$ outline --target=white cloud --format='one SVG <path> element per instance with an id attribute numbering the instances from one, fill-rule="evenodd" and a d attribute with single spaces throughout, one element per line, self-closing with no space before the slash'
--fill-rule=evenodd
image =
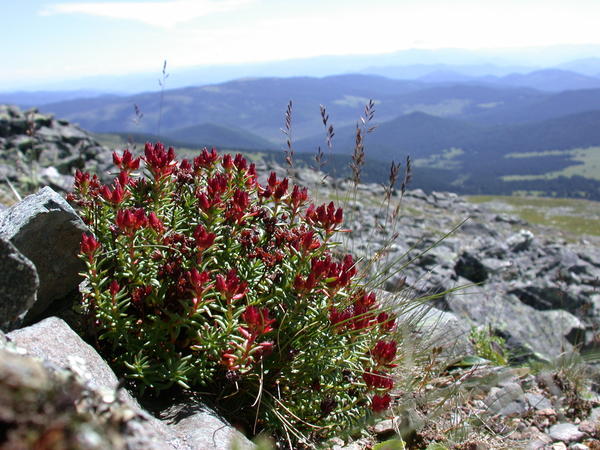
<path id="1" fill-rule="evenodd" d="M 41 11 L 41 15 L 68 14 L 84 14 L 119 19 L 138 21 L 153 26 L 170 28 L 178 24 L 215 13 L 226 12 L 237 9 L 246 4 L 253 2 L 255 0 L 175 0 L 171 1 L 151 2 L 146 1 L 130 2 L 100 2 L 60 3 L 52 5 Z"/>

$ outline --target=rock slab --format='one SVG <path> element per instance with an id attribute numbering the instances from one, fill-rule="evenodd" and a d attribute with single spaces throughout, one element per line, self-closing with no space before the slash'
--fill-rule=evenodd
<path id="1" fill-rule="evenodd" d="M 51 317 L 31 326 L 13 331 L 6 336 L 12 344 L 26 351 L 28 355 L 43 359 L 47 364 L 73 373 L 91 389 L 127 406 L 133 412 L 135 417 L 127 422 L 125 437 L 127 448 L 131 450 L 152 450 L 175 449 L 179 450 L 222 449 L 230 449 L 234 441 L 242 449 L 251 449 L 255 446 L 244 436 L 232 427 L 206 406 L 198 404 L 192 411 L 188 405 L 175 405 L 171 408 L 178 413 L 168 415 L 162 421 L 142 409 L 134 398 L 126 391 L 122 389 L 115 395 L 115 390 L 118 386 L 118 379 L 112 370 L 94 349 L 80 338 L 62 319 Z"/>
<path id="2" fill-rule="evenodd" d="M 84 265 L 77 257 L 82 233 L 88 231 L 82 220 L 64 199 L 50 188 L 46 187 L 35 194 L 31 195 L 4 211 L 0 217 L 0 236 L 8 240 L 27 258 L 35 265 L 39 279 L 39 287 L 36 301 L 24 319 L 25 323 L 32 323 L 40 318 L 52 303 L 63 298 L 76 290 L 81 280 L 79 273 L 84 270 Z"/>
<path id="3" fill-rule="evenodd" d="M 10 242 L 0 237 L 0 328 L 6 331 L 9 331 L 18 325 L 29 309 L 36 302 L 36 294 L 39 283 L 38 276 L 34 264 L 27 258 L 20 253 Z"/>

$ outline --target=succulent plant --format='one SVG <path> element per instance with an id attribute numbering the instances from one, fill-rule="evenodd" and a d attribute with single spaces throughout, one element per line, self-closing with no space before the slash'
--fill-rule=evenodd
<path id="1" fill-rule="evenodd" d="M 112 157 L 119 171 L 111 186 L 103 186 L 94 175 L 77 172 L 71 199 L 94 234 L 82 236 L 81 255 L 87 266 L 88 290 L 81 303 L 100 350 L 117 371 L 141 389 L 163 390 L 176 385 L 213 395 L 214 402 L 254 427 L 254 432 L 265 430 L 295 442 L 310 436 L 324 436 L 389 407 L 397 349 L 394 333 L 395 317 L 379 306 L 374 293 L 368 292 L 351 255 L 338 259 L 333 251 L 343 226 L 343 210 L 332 204 L 312 205 L 307 190 L 271 173 L 265 186 L 259 183 L 255 167 L 238 154 L 219 156 L 215 150 L 204 149 L 192 160 L 177 161 L 174 150 L 159 143 L 146 145 L 143 156 L 136 158 L 127 150 Z"/>

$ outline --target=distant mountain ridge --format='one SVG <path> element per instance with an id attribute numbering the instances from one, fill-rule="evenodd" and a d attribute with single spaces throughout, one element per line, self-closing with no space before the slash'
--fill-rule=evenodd
<path id="1" fill-rule="evenodd" d="M 369 156 L 382 161 L 399 161 L 410 155 L 413 159 L 424 158 L 454 148 L 459 148 L 465 151 L 461 159 L 467 159 L 476 155 L 488 158 L 500 159 L 511 153 L 541 152 L 555 150 L 563 150 L 580 147 L 600 146 L 600 109 L 579 113 L 532 123 L 488 126 L 447 118 L 436 117 L 420 112 L 401 116 L 391 121 L 380 123 L 375 131 L 365 138 L 365 145 Z M 337 153 L 351 154 L 354 144 L 355 126 L 336 128 L 334 148 Z M 296 147 L 302 151 L 313 151 L 324 141 L 320 135 L 296 142 Z"/>
<path id="2" fill-rule="evenodd" d="M 217 146 L 226 148 L 245 149 L 258 149 L 256 148 L 270 149 L 275 148 L 273 144 L 259 136 L 242 129 L 233 127 L 227 127 L 210 123 L 206 123 L 172 130 L 168 133 L 168 137 L 178 142 L 198 146 L 212 147 Z"/>
<path id="3" fill-rule="evenodd" d="M 319 111 L 320 104 L 326 106 L 330 124 L 335 127 L 334 151 L 346 161 L 353 148 L 356 124 L 370 98 L 374 100 L 376 131 L 365 138 L 367 156 L 374 164 L 364 171 L 375 181 L 382 181 L 385 164 L 411 156 L 426 186 L 457 191 L 461 193 L 510 193 L 516 190 L 550 192 L 565 195 L 595 195 L 600 178 L 600 168 L 593 169 L 600 146 L 600 88 L 567 90 L 559 92 L 540 91 L 531 87 L 507 86 L 503 84 L 579 83 L 595 83 L 594 78 L 553 69 L 535 72 L 526 76 L 508 76 L 484 82 L 435 82 L 419 80 L 396 80 L 376 75 L 349 74 L 319 78 L 304 77 L 282 78 L 245 78 L 224 83 L 177 89 L 165 89 L 163 93 L 156 91 L 127 96 L 103 96 L 81 100 L 75 99 L 44 105 L 41 109 L 76 123 L 93 132 L 145 136 L 157 133 L 159 119 L 161 136 L 154 137 L 184 144 L 189 148 L 209 146 L 262 151 L 282 148 L 284 140 L 281 130 L 288 101 L 292 101 L 292 139 L 296 150 L 308 161 L 318 146 L 325 148 L 325 131 Z M 142 118 L 134 116 L 134 105 L 144 114 Z M 527 157 L 511 158 L 508 154 L 534 154 Z M 456 76 L 451 73 L 436 73 L 433 77 Z"/>
<path id="4" fill-rule="evenodd" d="M 22 107 L 38 107 L 50 103 L 74 100 L 79 100 L 111 95 L 118 97 L 114 94 L 107 94 L 106 92 L 91 90 L 67 90 L 65 91 L 26 91 L 4 92 L 0 92 L 0 104 L 13 104 Z"/>
<path id="5" fill-rule="evenodd" d="M 225 127 L 243 129 L 279 146 L 282 140 L 279 129 L 283 122 L 283 112 L 291 99 L 295 139 L 307 138 L 322 131 L 318 105 L 325 105 L 334 124 L 339 127 L 354 124 L 369 98 L 375 100 L 378 120 L 382 122 L 415 112 L 491 125 L 539 121 L 600 108 L 600 88 L 559 92 L 543 92 L 527 87 L 504 86 L 499 83 L 427 83 L 422 81 L 396 80 L 374 75 L 348 74 L 322 78 L 303 77 L 242 79 L 220 84 L 165 90 L 161 109 L 160 92 L 148 92 L 126 97 L 104 96 L 80 100 L 75 99 L 43 105 L 42 110 L 56 114 L 95 132 L 154 132 L 160 115 L 162 128 L 166 134 L 176 129 L 211 123 Z M 532 80 L 546 75 L 560 78 L 565 72 L 546 71 L 532 75 Z M 134 104 L 145 114 L 141 121 L 134 121 Z M 587 83 L 591 78 L 576 76 Z"/>

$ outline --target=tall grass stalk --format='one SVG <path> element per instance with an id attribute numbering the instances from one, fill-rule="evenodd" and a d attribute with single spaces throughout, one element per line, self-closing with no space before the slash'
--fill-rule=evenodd
<path id="1" fill-rule="evenodd" d="M 157 136 L 161 136 L 162 115 L 163 111 L 164 93 L 167 79 L 170 75 L 166 72 L 167 62 L 166 58 L 163 63 L 162 74 L 161 78 L 158 81 L 161 90 L 160 91 L 159 115 L 158 119 L 157 130 Z"/>

